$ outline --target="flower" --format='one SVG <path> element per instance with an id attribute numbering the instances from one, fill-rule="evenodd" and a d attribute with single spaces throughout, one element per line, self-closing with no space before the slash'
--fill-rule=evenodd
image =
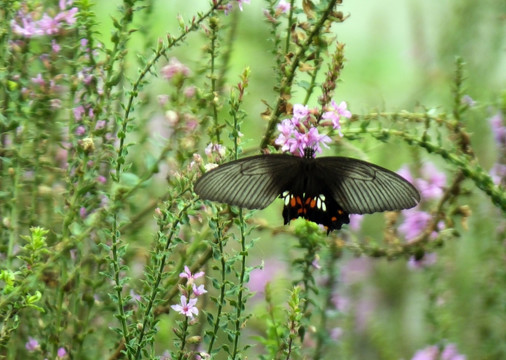
<path id="1" fill-rule="evenodd" d="M 421 192 L 422 198 L 429 199 L 439 199 L 443 194 L 443 190 L 446 184 L 446 175 L 442 172 L 438 171 L 434 164 L 429 162 L 423 165 L 421 171 L 422 178 L 417 179 L 414 181 L 416 186 Z"/>
<path id="2" fill-rule="evenodd" d="M 303 129 L 299 129 L 297 125 L 299 120 L 304 117 L 303 112 L 300 112 L 291 119 L 284 119 L 281 124 L 278 124 L 278 129 L 281 133 L 275 141 L 276 144 L 281 146 L 282 151 L 288 151 L 295 155 L 302 157 L 304 154 L 304 148 L 313 148 L 315 152 L 322 153 L 321 145 L 328 147 L 327 143 L 332 141 L 327 135 L 320 135 L 317 128 L 311 127 L 307 132 Z"/>
<path id="3" fill-rule="evenodd" d="M 506 147 L 506 127 L 504 124 L 503 120 L 503 115 L 501 111 L 497 111 L 489 120 L 490 126 L 493 132 L 495 141 L 496 141 L 498 147 L 503 148 L 501 147 Z"/>
<path id="4" fill-rule="evenodd" d="M 183 315 L 187 316 L 188 317 L 193 318 L 193 314 L 198 315 L 199 311 L 198 310 L 195 306 L 198 298 L 194 298 L 190 299 L 187 303 L 187 299 L 186 296 L 182 295 L 180 299 L 181 303 L 176 305 L 172 305 L 171 308 Z"/>
<path id="5" fill-rule="evenodd" d="M 36 351 L 36 350 L 40 349 L 40 346 L 37 340 L 31 337 L 28 337 L 28 341 L 25 345 L 25 348 L 30 352 Z"/>
<path id="6" fill-rule="evenodd" d="M 427 212 L 411 209 L 403 211 L 404 218 L 404 222 L 398 228 L 399 232 L 403 234 L 407 242 L 411 241 L 421 234 L 431 219 L 431 215 Z"/>
<path id="7" fill-rule="evenodd" d="M 340 136 L 342 137 L 340 121 L 341 117 L 351 118 L 351 112 L 347 109 L 347 105 L 345 101 L 342 101 L 338 106 L 332 99 L 331 104 L 326 112 L 322 114 L 322 119 L 326 120 L 330 120 L 332 124 L 334 129 L 338 130 Z"/>
<path id="8" fill-rule="evenodd" d="M 184 266 L 184 271 L 181 273 L 179 275 L 180 278 L 186 278 L 188 279 L 188 283 L 193 283 L 194 280 L 201 277 L 206 273 L 202 272 L 199 272 L 193 275 L 187 265 Z"/>
<path id="9" fill-rule="evenodd" d="M 226 147 L 220 144 L 217 144 L 211 143 L 207 145 L 204 151 L 207 156 L 210 157 L 214 154 L 212 153 L 216 153 L 218 154 L 220 158 L 224 157 L 226 153 Z"/>
<path id="10" fill-rule="evenodd" d="M 441 360 L 466 360 L 466 356 L 458 353 L 457 349 L 455 344 L 447 344 L 441 354 Z"/>
<path id="11" fill-rule="evenodd" d="M 290 3 L 284 0 L 280 0 L 280 1 L 275 9 L 281 13 L 288 13 L 290 9 Z"/>
<path id="12" fill-rule="evenodd" d="M 179 61 L 177 58 L 173 57 L 169 60 L 169 64 L 165 65 L 161 70 L 161 74 L 165 79 L 170 80 L 176 76 L 187 77 L 190 75 L 190 69 Z"/>
<path id="13" fill-rule="evenodd" d="M 437 346 L 430 346 L 416 352 L 411 360 L 466 360 L 466 356 L 458 353 L 455 344 L 447 344 L 441 353 L 440 350 Z"/>
<path id="14" fill-rule="evenodd" d="M 434 164 L 430 162 L 425 162 L 420 170 L 421 174 L 421 178 L 414 178 L 408 168 L 404 166 L 397 173 L 410 182 L 414 184 L 416 188 L 420 191 L 422 198 L 427 200 L 434 199 L 439 199 L 443 194 L 446 184 L 446 177 L 445 173 L 438 170 Z"/>
<path id="15" fill-rule="evenodd" d="M 197 287 L 195 284 L 192 284 L 192 288 L 193 292 L 194 295 L 199 296 L 205 293 L 207 293 L 207 290 L 205 290 L 204 285 L 201 285 Z"/>
<path id="16" fill-rule="evenodd" d="M 62 358 L 66 356 L 67 354 L 67 352 L 65 348 L 63 347 L 61 347 L 57 350 L 57 354 L 58 358 Z"/>
<path id="17" fill-rule="evenodd" d="M 416 352 L 412 359 L 410 360 L 438 360 L 438 356 L 439 350 L 436 346 L 430 346 Z"/>

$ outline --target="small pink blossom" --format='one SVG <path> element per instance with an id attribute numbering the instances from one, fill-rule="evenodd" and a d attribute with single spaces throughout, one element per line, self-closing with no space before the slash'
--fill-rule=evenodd
<path id="1" fill-rule="evenodd" d="M 192 287 L 193 293 L 195 296 L 199 296 L 203 294 L 207 293 L 207 290 L 205 290 L 204 285 L 201 285 L 197 287 L 195 284 L 192 284 Z"/>
<path id="2" fill-rule="evenodd" d="M 198 310 L 195 306 L 197 302 L 197 298 L 190 299 L 188 302 L 186 296 L 182 295 L 180 299 L 180 304 L 174 305 L 171 306 L 171 308 L 179 313 L 188 317 L 193 318 L 194 315 L 198 315 L 199 311 Z"/>
<path id="3" fill-rule="evenodd" d="M 199 278 L 205 275 L 205 273 L 203 272 L 199 272 L 195 274 L 192 274 L 188 266 L 185 265 L 184 267 L 184 271 L 181 273 L 179 275 L 180 278 L 187 278 L 188 283 L 193 283 L 195 279 Z"/>
<path id="4" fill-rule="evenodd" d="M 291 7 L 290 3 L 285 0 L 280 0 L 280 1 L 275 9 L 282 13 L 287 13 L 289 12 Z"/>
<path id="5" fill-rule="evenodd" d="M 60 347 L 57 351 L 57 356 L 58 358 L 62 358 L 66 356 L 67 354 L 67 352 L 65 348 L 64 347 Z"/>
<path id="6" fill-rule="evenodd" d="M 33 352 L 41 348 L 37 340 L 31 337 L 28 337 L 28 341 L 25 345 L 25 347 L 29 352 Z"/>
<path id="7" fill-rule="evenodd" d="M 169 60 L 169 64 L 162 67 L 161 72 L 162 75 L 165 79 L 170 80 L 176 76 L 188 77 L 190 74 L 190 69 L 179 61 L 177 58 L 173 57 Z"/>
<path id="8" fill-rule="evenodd" d="M 40 86 L 44 86 L 45 84 L 45 82 L 40 72 L 35 78 L 31 78 L 31 81 L 35 84 L 39 85 Z"/>
<path id="9" fill-rule="evenodd" d="M 81 105 L 73 109 L 73 111 L 74 117 L 76 121 L 80 121 L 82 118 L 85 112 L 85 110 L 83 106 Z"/>

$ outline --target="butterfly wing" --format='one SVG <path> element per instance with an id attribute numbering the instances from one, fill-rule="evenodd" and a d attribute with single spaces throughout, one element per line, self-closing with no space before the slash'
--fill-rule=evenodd
<path id="1" fill-rule="evenodd" d="M 202 199 L 216 201 L 250 209 L 263 209 L 275 200 L 283 191 L 286 185 L 296 177 L 300 168 L 301 158 L 282 154 L 269 154 L 249 157 L 229 162 L 211 170 L 200 177 L 195 184 L 194 190 Z"/>
<path id="2" fill-rule="evenodd" d="M 344 157 L 322 157 L 316 159 L 316 168 L 320 178 L 330 190 L 334 198 L 345 211 L 352 214 L 360 214 L 407 209 L 416 206 L 420 200 L 420 195 L 413 185 L 397 174 L 387 169 L 361 160 Z"/>

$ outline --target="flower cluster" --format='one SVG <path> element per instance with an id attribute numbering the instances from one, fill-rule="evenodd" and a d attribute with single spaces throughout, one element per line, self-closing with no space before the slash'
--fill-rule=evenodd
<path id="1" fill-rule="evenodd" d="M 407 167 L 401 168 L 397 173 L 413 184 L 420 192 L 423 199 L 428 201 L 440 199 L 446 186 L 446 175 L 437 169 L 434 164 L 427 162 L 421 168 L 420 173 L 420 177 L 414 178 Z M 403 211 L 404 221 L 398 228 L 400 234 L 402 234 L 407 242 L 411 242 L 421 235 L 429 224 L 432 218 L 431 214 L 416 207 L 417 208 L 408 209 Z M 408 264 L 410 268 L 414 269 L 432 265 L 436 260 L 435 254 L 425 254 L 421 259 L 410 258 Z M 441 221 L 437 226 L 437 230 L 444 229 L 444 225 Z M 437 231 L 435 231 L 430 235 L 434 240 L 437 236 Z"/>
<path id="2" fill-rule="evenodd" d="M 441 352 L 440 348 L 437 346 L 430 346 L 418 351 L 414 355 L 411 360 L 465 360 L 466 356 L 458 353 L 456 346 L 453 344 L 447 344 Z"/>
<path id="3" fill-rule="evenodd" d="M 30 13 L 23 7 L 18 13 L 18 19 L 11 22 L 11 27 L 14 33 L 23 37 L 28 38 L 46 35 L 55 35 L 60 33 L 65 23 L 68 25 L 73 25 L 76 21 L 76 14 L 78 11 L 78 7 L 67 8 L 71 6 L 73 1 L 59 0 L 59 6 L 60 12 L 53 17 L 52 17 L 45 12 L 40 19 L 35 20 L 36 14 Z"/>
<path id="4" fill-rule="evenodd" d="M 202 277 L 206 273 L 202 272 L 199 272 L 195 274 L 192 274 L 189 268 L 185 264 L 183 272 L 179 274 L 179 278 L 186 278 L 187 280 L 186 288 L 182 290 L 183 293 L 180 298 L 180 304 L 172 305 L 172 309 L 183 315 L 184 315 L 192 319 L 194 315 L 198 315 L 199 311 L 196 305 L 197 301 L 197 297 L 208 292 L 205 290 L 204 285 L 197 286 L 195 283 L 195 279 Z"/>
<path id="5" fill-rule="evenodd" d="M 330 106 L 328 106 L 322 114 L 320 120 L 316 120 L 315 115 L 319 115 L 317 111 L 309 109 L 307 105 L 295 104 L 293 107 L 293 114 L 292 118 L 283 120 L 278 126 L 279 134 L 278 138 L 275 140 L 275 144 L 281 146 L 282 151 L 287 151 L 297 156 L 304 156 L 304 148 L 312 148 L 317 154 L 322 152 L 321 145 L 326 146 L 331 140 L 329 136 L 320 134 L 316 125 L 325 126 L 330 126 L 342 136 L 340 120 L 343 118 L 351 118 L 351 112 L 347 110 L 347 105 L 344 101 L 337 105 L 333 100 Z"/>
<path id="6" fill-rule="evenodd" d="M 494 183 L 497 185 L 506 185 L 506 164 L 503 159 L 505 158 L 506 154 L 506 126 L 504 122 L 504 117 L 502 111 L 497 111 L 489 120 L 490 124 L 494 137 L 495 142 L 498 148 L 499 154 L 499 161 L 494 164 L 490 171 L 490 174 Z"/>

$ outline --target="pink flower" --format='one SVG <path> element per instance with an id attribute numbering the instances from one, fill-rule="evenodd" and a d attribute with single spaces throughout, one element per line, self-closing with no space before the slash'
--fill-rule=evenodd
<path id="1" fill-rule="evenodd" d="M 197 302 L 197 298 L 190 299 L 187 303 L 187 297 L 183 295 L 181 297 L 181 303 L 176 305 L 172 305 L 171 308 L 183 315 L 187 316 L 188 317 L 193 318 L 194 315 L 198 315 L 199 311 L 198 310 L 195 306 Z"/>
<path id="2" fill-rule="evenodd" d="M 275 9 L 282 13 L 288 13 L 290 9 L 290 3 L 284 0 L 280 0 L 280 1 Z"/>
<path id="3" fill-rule="evenodd" d="M 417 351 L 411 360 L 438 360 L 439 350 L 437 346 L 431 346 L 418 351 Z"/>
<path id="4" fill-rule="evenodd" d="M 67 352 L 65 348 L 63 347 L 61 347 L 57 350 L 57 354 L 58 358 L 62 358 L 66 356 L 67 354 Z"/>
<path id="5" fill-rule="evenodd" d="M 398 229 L 401 234 L 403 234 L 407 242 L 409 242 L 413 240 L 422 233 L 425 228 L 428 224 L 431 219 L 431 215 L 426 212 L 413 209 L 402 211 L 404 218 L 404 222 L 400 225 Z"/>
<path id="6" fill-rule="evenodd" d="M 53 18 L 48 15 L 44 13 L 43 17 L 37 23 L 42 32 L 48 35 L 50 35 L 57 34 L 59 31 L 60 25 L 59 21 L 55 18 Z"/>
<path id="7" fill-rule="evenodd" d="M 83 106 L 81 105 L 73 109 L 73 111 L 74 117 L 76 121 L 80 121 L 82 118 L 85 112 L 85 110 Z"/>
<path id="8" fill-rule="evenodd" d="M 207 293 L 207 290 L 205 290 L 204 285 L 201 285 L 197 287 L 195 284 L 192 284 L 192 288 L 193 292 L 194 295 L 199 296 L 205 293 Z"/>
<path id="9" fill-rule="evenodd" d="M 180 273 L 179 276 L 181 278 L 187 278 L 188 283 L 193 283 L 195 279 L 202 277 L 205 273 L 203 272 L 199 272 L 195 274 L 192 274 L 189 268 L 185 264 L 184 268 L 184 272 Z"/>
<path id="10" fill-rule="evenodd" d="M 188 77 L 190 74 L 190 69 L 179 61 L 177 58 L 173 57 L 169 60 L 169 64 L 162 67 L 161 72 L 162 75 L 165 79 L 170 80 L 176 76 Z"/>
<path id="11" fill-rule="evenodd" d="M 322 114 L 322 119 L 330 120 L 332 124 L 334 129 L 338 130 L 340 136 L 342 137 L 340 121 L 341 117 L 351 118 L 351 112 L 347 109 L 347 105 L 345 101 L 342 101 L 338 106 L 332 99 L 331 104 L 326 112 Z"/>
<path id="12" fill-rule="evenodd" d="M 25 348 L 30 352 L 36 351 L 36 350 L 40 349 L 40 346 L 37 340 L 31 337 L 28 337 L 29 340 L 28 341 L 25 345 Z"/>

